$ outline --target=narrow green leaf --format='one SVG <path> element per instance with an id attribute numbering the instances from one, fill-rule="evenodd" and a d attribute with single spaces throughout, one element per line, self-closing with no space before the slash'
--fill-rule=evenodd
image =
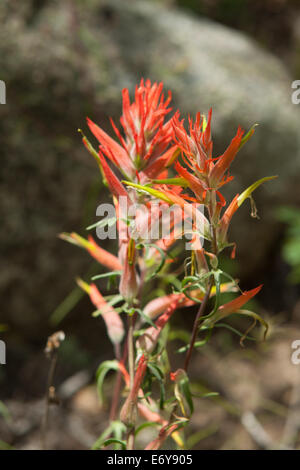
<path id="1" fill-rule="evenodd" d="M 95 442 L 92 447 L 92 450 L 96 450 L 100 449 L 103 443 L 112 432 L 112 424 L 110 424 L 103 432 Z"/>
<path id="2" fill-rule="evenodd" d="M 232 332 L 236 334 L 242 338 L 247 339 L 251 341 L 255 341 L 256 343 L 257 339 L 248 335 L 246 336 L 242 333 L 236 329 L 229 325 L 225 323 L 218 323 L 214 326 L 218 328 L 223 328 L 227 329 Z"/>
<path id="3" fill-rule="evenodd" d="M 118 362 L 115 360 L 107 360 L 102 363 L 99 367 L 96 374 L 97 380 L 97 389 L 100 403 L 103 404 L 103 391 L 102 393 L 103 384 L 106 374 L 111 370 L 115 370 L 115 371 L 119 369 Z"/>
<path id="4" fill-rule="evenodd" d="M 86 226 L 86 230 L 91 230 L 97 227 L 105 227 L 106 225 L 110 227 L 116 223 L 117 219 L 116 217 L 112 217 L 110 218 L 106 218 L 102 219 L 99 221 L 87 227 Z"/>
<path id="5" fill-rule="evenodd" d="M 173 177 L 175 178 L 159 179 L 154 179 L 152 180 L 152 184 L 160 184 L 177 185 L 183 187 L 188 187 L 188 182 L 185 178 L 181 177 Z"/>
<path id="6" fill-rule="evenodd" d="M 157 326 L 149 316 L 145 315 L 146 314 L 142 311 L 144 310 L 138 309 L 136 307 L 135 312 L 139 314 L 145 323 L 148 324 L 156 329 L 158 328 Z"/>
<path id="7" fill-rule="evenodd" d="M 187 403 L 190 409 L 190 413 L 192 414 L 194 410 L 194 407 L 191 393 L 190 389 L 188 376 L 185 376 L 182 380 L 181 378 L 180 385 L 181 389 Z"/>
<path id="8" fill-rule="evenodd" d="M 161 191 L 138 184 L 127 181 L 122 181 L 122 183 L 126 184 L 126 185 L 134 188 L 147 193 L 170 204 L 173 204 L 173 201 L 165 194 Z"/>
<path id="9" fill-rule="evenodd" d="M 250 186 L 241 194 L 239 196 L 237 199 L 238 206 L 240 207 L 246 199 L 250 197 L 253 191 L 262 184 L 267 181 L 272 180 L 278 177 L 277 175 L 273 176 L 267 177 L 262 178 L 255 182 Z"/>
<path id="10" fill-rule="evenodd" d="M 144 246 L 148 247 L 152 247 L 156 249 L 161 255 L 161 261 L 158 266 L 156 270 L 152 273 L 148 280 L 150 280 L 154 278 L 160 272 L 164 265 L 166 260 L 166 255 L 162 248 L 155 244 L 150 243 Z"/>
<path id="11" fill-rule="evenodd" d="M 154 427 L 160 425 L 160 423 L 154 422 L 145 422 L 143 423 L 139 426 L 136 428 L 135 432 L 135 436 L 136 436 L 144 429 L 150 427 Z"/>
<path id="12" fill-rule="evenodd" d="M 121 445 L 123 450 L 126 450 L 126 443 L 125 441 L 114 438 L 110 438 L 103 442 L 102 446 L 105 447 L 106 447 L 112 444 L 117 444 Z"/>
<path id="13" fill-rule="evenodd" d="M 147 367 L 155 378 L 157 379 L 160 387 L 160 409 L 164 409 L 165 399 L 165 389 L 163 381 L 164 377 L 164 374 L 157 365 L 152 363 L 148 363 Z"/>
<path id="14" fill-rule="evenodd" d="M 241 344 L 247 335 L 252 329 L 255 325 L 256 321 L 257 321 L 265 328 L 264 335 L 264 339 L 265 341 L 266 337 L 269 327 L 268 323 L 258 314 L 254 312 L 247 310 L 241 309 L 237 311 L 237 314 L 244 315 L 253 318 L 255 321 L 253 325 L 249 328 L 248 329 L 241 340 Z"/>
<path id="15" fill-rule="evenodd" d="M 114 277 L 118 276 L 122 274 L 122 271 L 113 271 L 105 273 L 96 275 L 91 278 L 92 281 L 99 279 L 109 277 Z"/>
<path id="16" fill-rule="evenodd" d="M 239 149 L 240 150 L 246 142 L 250 139 L 254 132 L 256 127 L 258 126 L 257 122 L 256 124 L 254 124 L 242 139 L 240 144 Z"/>
<path id="17" fill-rule="evenodd" d="M 195 433 L 188 437 L 186 444 L 186 448 L 191 449 L 193 449 L 198 443 L 216 433 L 217 432 L 219 427 L 216 425 L 211 425 Z"/>

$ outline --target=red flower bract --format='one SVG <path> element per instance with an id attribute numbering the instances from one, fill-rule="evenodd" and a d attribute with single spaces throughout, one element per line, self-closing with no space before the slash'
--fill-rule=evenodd
<path id="1" fill-rule="evenodd" d="M 165 117 L 172 110 L 168 106 L 171 100 L 171 92 L 169 91 L 166 100 L 162 92 L 163 84 L 158 83 L 151 84 L 150 80 L 146 80 L 146 82 L 142 79 L 139 86 L 136 86 L 134 102 L 130 103 L 129 92 L 127 88 L 123 89 L 122 95 L 123 99 L 122 115 L 120 121 L 124 131 L 124 137 L 111 118 L 112 126 L 121 144 L 119 144 L 98 126 L 89 119 L 87 121 L 90 129 L 100 143 L 100 149 L 126 177 L 132 180 L 136 179 L 136 172 L 144 171 L 147 176 L 152 178 L 157 177 L 167 163 L 172 157 L 176 147 L 172 150 L 167 151 L 169 145 L 172 139 L 172 128 L 170 120 L 165 123 Z"/>

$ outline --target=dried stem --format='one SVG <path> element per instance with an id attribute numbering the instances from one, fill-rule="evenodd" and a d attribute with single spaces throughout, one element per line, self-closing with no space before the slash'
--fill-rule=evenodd
<path id="1" fill-rule="evenodd" d="M 52 401 L 53 389 L 53 383 L 55 371 L 57 363 L 58 352 L 56 348 L 52 353 L 50 367 L 48 375 L 46 395 L 45 404 L 45 411 L 42 424 L 42 440 L 41 444 L 44 451 L 47 447 L 47 440 L 46 442 L 49 419 L 49 412 L 50 404 L 54 402 Z"/>

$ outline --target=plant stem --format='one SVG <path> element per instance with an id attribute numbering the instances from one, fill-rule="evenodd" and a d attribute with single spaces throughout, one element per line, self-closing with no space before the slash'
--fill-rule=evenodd
<path id="1" fill-rule="evenodd" d="M 200 320 L 206 308 L 210 295 L 211 290 L 214 283 L 213 277 L 211 276 L 205 295 L 197 313 L 194 323 L 189 348 L 185 358 L 184 369 L 187 372 L 198 331 Z M 214 213 L 216 202 L 216 192 L 211 190 L 211 203 L 209 209 L 209 216 L 212 233 L 212 239 L 211 248 L 213 253 L 217 256 L 218 252 L 216 229 L 214 225 Z"/>
<path id="2" fill-rule="evenodd" d="M 134 383 L 135 362 L 134 353 L 134 338 L 133 334 L 134 332 L 135 316 L 131 315 L 129 318 L 128 341 L 128 362 L 130 381 L 130 389 L 131 391 Z M 133 450 L 134 448 L 135 428 L 133 424 L 128 431 L 127 438 L 127 450 Z M 133 413 L 134 415 L 134 410 Z"/>
<path id="3" fill-rule="evenodd" d="M 49 418 L 49 411 L 51 400 L 51 389 L 53 386 L 53 381 L 56 367 L 58 354 L 57 355 L 57 350 L 55 349 L 52 354 L 50 367 L 48 375 L 47 386 L 46 396 L 45 403 L 45 411 L 43 419 L 42 428 L 42 442 L 41 442 L 43 451 L 44 450 L 46 450 L 47 446 L 47 434 Z"/>
<path id="4" fill-rule="evenodd" d="M 134 380 L 134 348 L 133 341 L 134 321 L 132 314 L 129 318 L 128 342 L 128 363 L 129 367 L 130 385 L 130 389 L 132 388 Z"/>
<path id="5" fill-rule="evenodd" d="M 119 401 L 119 398 L 122 380 L 122 374 L 120 370 L 118 370 L 114 388 L 113 396 L 112 398 L 109 419 L 110 422 L 115 420 L 116 418 Z"/>
<path id="6" fill-rule="evenodd" d="M 192 353 L 196 339 L 198 331 L 200 320 L 206 308 L 210 295 L 211 290 L 213 285 L 213 280 L 211 279 L 207 288 L 207 290 L 202 302 L 197 313 L 194 323 L 190 343 L 190 345 L 186 355 L 184 366 L 184 370 L 187 372 L 189 365 Z"/>
<path id="7" fill-rule="evenodd" d="M 135 434 L 135 428 L 133 427 L 131 427 L 128 432 L 127 437 L 127 441 L 126 450 L 134 450 Z"/>

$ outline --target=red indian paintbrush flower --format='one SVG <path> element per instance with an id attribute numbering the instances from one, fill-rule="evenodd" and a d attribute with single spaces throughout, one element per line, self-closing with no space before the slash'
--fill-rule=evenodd
<path id="1" fill-rule="evenodd" d="M 133 385 L 125 402 L 121 410 L 120 415 L 120 420 L 128 426 L 133 425 L 136 419 L 135 415 L 140 388 L 142 384 L 146 372 L 147 366 L 147 361 L 146 356 L 142 355 L 139 361 L 136 372 L 134 378 Z"/>
<path id="2" fill-rule="evenodd" d="M 122 265 L 116 256 L 115 256 L 98 245 L 90 234 L 88 237 L 88 240 L 82 237 L 76 233 L 73 232 L 69 234 L 65 233 L 60 234 L 60 238 L 83 248 L 87 250 L 91 256 L 101 264 L 106 267 L 113 271 L 117 271 L 122 270 Z"/>
<path id="3" fill-rule="evenodd" d="M 86 283 L 80 279 L 77 280 L 78 284 L 83 290 L 87 292 L 90 297 L 91 301 L 100 312 L 106 326 L 108 335 L 110 339 L 114 345 L 119 344 L 122 340 L 124 336 L 124 328 L 123 323 L 119 315 L 112 306 L 107 303 L 97 288 L 95 284 L 90 285 Z"/>
<path id="4" fill-rule="evenodd" d="M 172 139 L 172 127 L 170 121 L 165 122 L 165 117 L 172 109 L 168 107 L 171 100 L 171 92 L 168 92 L 168 97 L 165 99 L 162 92 L 163 84 L 151 84 L 150 80 L 146 80 L 146 82 L 142 79 L 139 86 L 136 86 L 134 102 L 130 103 L 129 93 L 128 89 L 123 89 L 123 112 L 120 120 L 124 133 L 124 137 L 111 118 L 111 123 L 116 134 L 120 142 L 120 145 L 98 126 L 89 119 L 87 121 L 90 129 L 100 143 L 100 150 L 115 166 L 127 179 L 135 180 L 138 171 L 140 173 L 138 179 L 152 178 L 157 177 L 172 158 L 176 152 L 177 146 L 173 146 L 168 149 L 170 143 Z"/>
<path id="5" fill-rule="evenodd" d="M 176 169 L 180 175 L 188 181 L 192 190 L 200 197 L 201 191 L 203 200 L 208 189 L 217 189 L 224 184 L 230 181 L 232 178 L 225 175 L 242 144 L 242 140 L 244 132 L 239 126 L 236 135 L 224 153 L 224 154 L 216 158 L 212 157 L 213 144 L 211 137 L 211 126 L 212 110 L 209 110 L 207 122 L 205 117 L 198 112 L 194 121 L 189 117 L 189 133 L 184 129 L 183 120 L 179 121 L 179 112 L 174 116 L 172 121 L 175 141 L 181 149 L 184 155 L 185 162 L 194 174 L 188 174 L 187 170 L 178 165 Z M 247 134 L 247 139 L 251 136 Z"/>
<path id="6" fill-rule="evenodd" d="M 127 248 L 124 261 L 124 268 L 122 272 L 119 288 L 120 294 L 131 304 L 137 295 L 139 286 L 139 278 L 135 268 L 136 256 L 136 252 L 134 240 L 131 239 L 127 245 Z"/>
<path id="7" fill-rule="evenodd" d="M 91 256 L 111 271 L 95 278 L 109 277 L 108 289 L 113 288 L 116 275 L 121 274 L 117 295 L 108 295 L 109 303 L 95 285 L 79 280 L 78 285 L 86 291 L 97 310 L 93 316 L 101 315 L 115 350 L 115 360 L 106 361 L 99 367 L 98 380 L 99 389 L 107 371 L 112 369 L 118 372 L 110 413 L 111 424 L 104 434 L 108 437 L 103 446 L 115 443 L 125 446 L 122 440 L 126 433 L 126 449 L 133 450 L 140 428 L 135 428 L 137 412 L 146 420 L 161 425 L 157 436 L 145 449 L 159 449 L 170 435 L 180 448 L 184 446 L 179 429 L 188 422 L 194 410 L 193 399 L 189 386 L 188 369 L 199 336 L 202 344 L 206 343 L 215 324 L 235 313 L 252 318 L 253 322 L 241 338 L 241 344 L 258 320 L 264 326 L 266 335 L 268 326 L 260 316 L 243 306 L 260 291 L 261 286 L 242 293 L 233 300 L 222 305 L 222 293 L 240 291 L 237 282 L 219 266 L 219 253 L 230 245 L 227 236 L 232 217 L 247 198 L 251 200 L 252 216 L 257 214 L 251 192 L 273 176 L 258 180 L 227 204 L 220 190 L 222 186 L 232 180 L 229 170 L 240 149 L 254 133 L 254 125 L 246 135 L 240 126 L 223 154 L 213 157 L 212 124 L 212 110 L 205 116 L 197 112 L 194 120 L 189 117 L 187 131 L 178 111 L 169 121 L 171 93 L 164 97 L 163 84 L 140 80 L 131 102 L 127 88 L 122 91 L 122 114 L 120 118 L 121 130 L 111 121 L 117 140 L 111 137 L 91 120 L 87 120 L 89 128 L 99 142 L 99 150 L 95 150 L 83 134 L 84 144 L 99 166 L 103 182 L 111 191 L 116 216 L 106 221 L 116 220 L 118 235 L 118 256 L 108 253 L 90 236 L 86 239 L 74 233 L 60 235 L 66 240 L 87 250 Z M 166 337 L 161 332 L 178 308 L 192 306 L 199 305 L 189 343 L 181 348 L 181 352 L 187 351 L 182 368 L 170 374 L 174 384 L 173 396 L 166 402 L 161 381 L 168 375 Z M 176 240 L 188 234 L 190 251 L 185 258 L 183 269 L 178 266 L 180 251 L 170 250 Z M 151 383 L 157 379 L 161 388 L 160 402 L 156 403 L 150 396 Z M 121 397 L 122 375 L 125 382 L 127 396 L 120 412 L 120 423 L 117 418 Z M 127 315 L 127 332 L 122 351 L 121 345 L 126 331 L 119 313 Z M 168 418 L 159 411 L 167 408 L 167 403 L 171 404 L 171 413 Z M 172 165 L 176 174 L 168 176 Z M 155 277 L 159 277 L 159 284 L 155 286 Z"/>

